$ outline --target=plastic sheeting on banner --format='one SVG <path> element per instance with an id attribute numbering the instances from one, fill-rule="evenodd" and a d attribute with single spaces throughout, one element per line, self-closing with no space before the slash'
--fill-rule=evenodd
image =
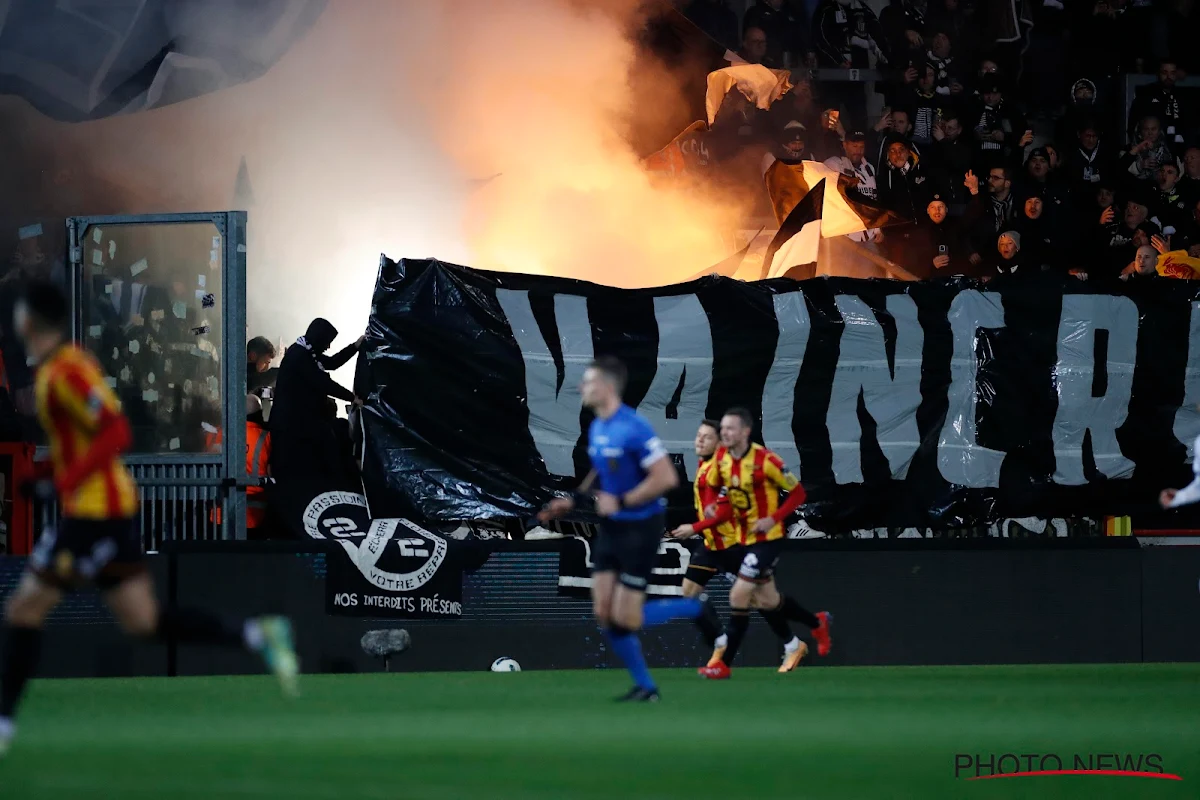
<path id="1" fill-rule="evenodd" d="M 698 421 L 740 404 L 760 417 L 755 434 L 796 469 L 810 496 L 802 512 L 813 528 L 830 531 L 879 527 L 975 525 L 1000 518 L 1123 514 L 1151 507 L 1159 489 L 1188 483 L 1191 444 L 1200 430 L 1200 287 L 1180 280 L 1104 286 L 1046 273 L 1035 278 L 913 283 L 846 279 L 745 282 L 713 277 L 659 289 L 619 290 L 567 279 L 484 272 L 434 261 L 381 261 L 366 348 L 360 359 L 357 388 L 366 398 L 364 480 L 373 515 L 439 520 L 529 517 L 556 490 L 572 488 L 587 471 L 584 438 L 590 415 L 581 405 L 578 384 L 588 362 L 597 355 L 618 355 L 631 370 L 626 400 L 649 418 L 689 481 L 695 476 L 692 444 Z M 687 486 L 669 499 L 676 520 L 692 515 Z"/>

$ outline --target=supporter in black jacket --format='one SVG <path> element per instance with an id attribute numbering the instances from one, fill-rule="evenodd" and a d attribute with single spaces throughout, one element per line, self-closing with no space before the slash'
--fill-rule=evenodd
<path id="1" fill-rule="evenodd" d="M 972 173 L 968 173 L 965 184 L 972 197 L 968 207 L 965 223 L 969 232 L 970 261 L 977 266 L 985 259 L 991 258 L 996 248 L 997 237 L 1002 232 L 1011 228 L 1016 218 L 1017 206 L 1013 191 L 1012 170 L 1006 166 L 997 166 L 990 169 L 987 176 L 987 194 L 981 193 L 978 178 Z"/>
<path id="2" fill-rule="evenodd" d="M 895 136 L 888 144 L 886 168 L 878 173 L 878 196 L 881 205 L 909 220 L 916 220 L 933 193 L 933 187 L 921 165 L 904 140 Z"/>
<path id="3" fill-rule="evenodd" d="M 1173 161 L 1160 165 L 1154 179 L 1156 189 L 1152 196 L 1151 215 L 1158 220 L 1166 235 L 1170 235 L 1187 221 L 1190 215 L 1188 204 L 1179 187 L 1179 165 Z"/>
<path id="4" fill-rule="evenodd" d="M 881 11 L 879 21 L 893 65 L 899 71 L 911 66 L 919 66 L 924 60 L 927 33 L 923 2 L 920 6 L 908 0 L 891 0 L 890 4 Z"/>
<path id="5" fill-rule="evenodd" d="M 951 109 L 943 112 L 942 120 L 933 128 L 934 143 L 929 152 L 928 162 L 937 174 L 937 182 L 945 200 L 954 216 L 960 216 L 964 213 L 970 196 L 965 187 L 966 174 L 972 170 L 975 153 L 975 149 L 964 131 L 959 115 Z"/>
<path id="6" fill-rule="evenodd" d="M 1047 216 L 1043 198 L 1037 195 L 1033 195 L 1026 198 L 1022 205 L 1014 230 L 1020 234 L 1022 252 L 1028 263 L 1043 267 L 1057 268 L 1064 265 L 1065 254 L 1063 245 L 1068 230 L 1067 226 L 1054 224 L 1051 218 Z"/>
<path id="7" fill-rule="evenodd" d="M 970 120 L 979 146 L 981 157 L 992 164 L 1000 160 L 1019 160 L 1016 156 L 1032 139 L 1032 131 L 1028 129 L 1023 115 L 1011 104 L 1005 100 L 999 79 L 992 75 L 988 75 L 980 82 L 980 97 Z"/>
<path id="8" fill-rule="evenodd" d="M 813 43 L 820 64 L 829 67 L 866 69 L 870 67 L 869 53 L 873 51 L 887 58 L 884 35 L 877 19 L 869 7 L 861 0 L 821 0 L 813 15 Z"/>
<path id="9" fill-rule="evenodd" d="M 936 93 L 937 70 L 930 64 L 924 64 L 917 68 L 918 78 L 914 85 L 901 92 L 899 106 L 907 110 L 912 124 L 911 140 L 920 147 L 927 148 L 933 144 L 935 127 L 948 111 L 950 104 L 948 97 Z"/>
<path id="10" fill-rule="evenodd" d="M 1080 194 L 1077 206 L 1083 206 L 1085 200 L 1090 203 L 1090 196 L 1097 185 L 1106 180 L 1110 182 L 1115 179 L 1115 152 L 1102 140 L 1096 127 L 1090 123 L 1085 123 L 1076 136 L 1077 145 L 1066 153 L 1062 170 L 1069 189 Z"/>
<path id="11" fill-rule="evenodd" d="M 327 370 L 340 368 L 358 352 L 362 338 L 333 355 L 325 355 L 338 332 L 327 320 L 317 318 L 309 326 L 304 336 L 286 350 L 279 372 L 270 420 L 272 431 L 271 469 L 274 477 L 326 477 L 338 474 L 335 469 L 339 462 L 333 428 L 328 424 L 327 398 L 334 397 L 347 401 L 357 401 L 352 392 L 339 385 L 327 374 Z"/>
<path id="12" fill-rule="evenodd" d="M 1130 109 L 1128 132 L 1131 140 L 1135 139 L 1137 122 L 1147 117 L 1156 117 L 1162 126 L 1163 141 L 1170 147 L 1182 146 L 1191 129 L 1192 121 L 1191 106 L 1174 91 L 1177 78 L 1177 68 L 1173 59 L 1167 59 L 1160 62 L 1157 82 L 1138 91 Z"/>
<path id="13" fill-rule="evenodd" d="M 1128 198 L 1119 216 L 1114 208 L 1105 209 L 1100 218 L 1096 241 L 1098 254 L 1094 260 L 1096 268 L 1088 270 L 1089 276 L 1112 280 L 1134 259 L 1138 247 L 1151 244 L 1152 237 L 1161 235 L 1161 228 L 1149 218 L 1149 202 L 1143 189 L 1137 188 Z"/>
<path id="14" fill-rule="evenodd" d="M 1178 186 L 1180 192 L 1189 208 L 1200 200 L 1200 147 L 1194 145 L 1187 147 L 1183 154 L 1183 171 Z"/>
<path id="15" fill-rule="evenodd" d="M 743 19 L 743 30 L 752 27 L 761 28 L 767 35 L 767 52 L 763 64 L 773 68 L 784 68 L 786 64 L 795 67 L 801 66 L 809 49 L 805 30 L 799 18 L 788 8 L 783 0 L 757 0 L 756 4 L 748 8 Z"/>
<path id="16" fill-rule="evenodd" d="M 918 277 L 947 277 L 959 275 L 979 277 L 978 270 L 970 264 L 961 226 L 958 221 L 948 216 L 946 204 L 938 194 L 926 206 L 924 224 L 918 226 L 910 244 L 911 271 Z"/>
<path id="17" fill-rule="evenodd" d="M 994 275 L 1010 277 L 1018 276 L 1025 277 L 1042 272 L 1042 266 L 1022 250 L 1022 238 L 1019 232 L 1011 230 L 1001 233 L 997 240 L 997 245 L 990 261 L 991 271 Z"/>

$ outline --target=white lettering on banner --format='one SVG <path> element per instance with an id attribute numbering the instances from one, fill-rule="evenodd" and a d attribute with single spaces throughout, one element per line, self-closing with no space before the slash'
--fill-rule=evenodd
<path id="1" fill-rule="evenodd" d="M 496 289 L 497 299 L 507 319 L 524 361 L 529 425 L 535 444 L 549 471 L 552 475 L 570 476 L 575 474 L 573 452 L 581 434 L 579 421 L 582 404 L 579 387 L 585 367 L 594 357 L 591 326 L 585 297 L 561 294 L 554 295 L 554 311 L 565 368 L 561 391 L 558 385 L 558 368 L 532 313 L 528 291 Z"/>
<path id="2" fill-rule="evenodd" d="M 916 304 L 910 296 L 897 294 L 887 297 L 887 310 L 895 320 L 897 332 L 893 370 L 889 369 L 883 328 L 868 305 L 858 297 L 838 294 L 835 301 L 845 324 L 826 419 L 832 452 L 833 471 L 838 484 L 863 482 L 861 460 L 861 428 L 858 417 L 858 399 L 861 393 L 867 413 L 876 421 L 876 436 L 894 479 L 903 481 L 920 442 L 916 413 L 921 401 L 921 369 L 924 337 L 918 321 Z"/>
<path id="3" fill-rule="evenodd" d="M 302 517 L 302 521 L 306 532 L 314 539 L 324 539 L 325 535 L 321 532 L 319 523 L 324 512 L 337 505 L 346 505 L 366 508 L 365 498 L 360 494 L 341 491 L 330 491 L 319 495 L 309 502 Z M 328 531 L 333 535 L 344 534 L 350 536 L 359 536 L 363 534 L 355 529 L 354 521 L 346 520 L 351 524 L 347 530 Z"/>
<path id="4" fill-rule="evenodd" d="M 655 316 L 659 333 L 657 368 L 652 382 L 638 409 L 659 434 L 669 452 L 681 455 L 689 480 L 694 480 L 697 465 L 692 451 L 698 421 L 705 418 L 712 375 L 713 359 L 711 326 L 696 294 L 654 298 Z M 674 417 L 667 417 L 666 410 L 679 388 L 681 378 L 684 382 Z"/>
<path id="5" fill-rule="evenodd" d="M 793 466 L 802 480 L 803 474 L 793 428 L 795 392 L 811 329 L 809 315 L 804 295 L 800 291 L 774 295 L 773 302 L 779 332 L 773 360 L 764 386 L 762 431 L 765 444 L 780 456 L 786 465 Z"/>
<path id="6" fill-rule="evenodd" d="M 1058 333 L 1058 358 L 1054 373 L 1058 404 L 1053 430 L 1055 465 L 1054 482 L 1066 485 L 1081 485 L 1087 482 L 1084 472 L 1083 445 L 1085 434 L 1090 430 L 1093 455 L 1097 470 L 1109 478 L 1130 477 L 1135 465 L 1120 452 L 1115 432 L 1126 420 L 1131 395 L 1138 334 L 1138 311 L 1134 302 L 1126 297 L 1103 295 L 1064 295 Z M 1107 387 L 1103 397 L 1093 397 L 1093 387 L 1096 364 L 1096 333 L 1106 329 L 1109 335 L 1106 364 Z"/>
<path id="7" fill-rule="evenodd" d="M 979 328 L 1005 328 L 1003 305 L 999 293 L 984 294 L 976 290 L 965 290 L 952 300 L 948 315 L 953 335 L 953 352 L 951 364 L 951 383 L 948 393 L 949 404 L 938 447 L 938 466 L 943 478 L 952 484 L 975 488 L 998 487 L 1000 472 L 1005 453 L 980 446 L 977 441 L 976 419 L 978 366 L 976 348 Z"/>
<path id="8" fill-rule="evenodd" d="M 1200 302 L 1192 302 L 1191 307 L 1188 354 L 1184 380 L 1184 398 L 1182 404 L 1176 411 L 1173 426 L 1173 434 L 1186 447 L 1189 460 L 1194 460 L 1197 454 L 1193 453 L 1194 441 L 1200 434 L 1200 378 L 1200 347 L 1196 347 L 1194 343 L 1200 343 Z"/>

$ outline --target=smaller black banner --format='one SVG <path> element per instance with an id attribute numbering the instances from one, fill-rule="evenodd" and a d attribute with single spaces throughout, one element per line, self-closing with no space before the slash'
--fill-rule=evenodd
<path id="1" fill-rule="evenodd" d="M 310 501 L 303 515 L 303 527 L 312 538 L 332 540 L 338 546 L 330 547 L 327 559 L 326 590 L 326 609 L 329 614 L 366 617 L 437 618 L 461 617 L 462 613 L 462 563 L 446 539 L 407 520 L 399 519 L 369 520 L 363 495 L 351 492 L 333 491 L 319 494 Z"/>

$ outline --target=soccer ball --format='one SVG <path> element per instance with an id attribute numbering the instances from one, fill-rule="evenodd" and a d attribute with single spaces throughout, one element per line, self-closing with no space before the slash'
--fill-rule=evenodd
<path id="1" fill-rule="evenodd" d="M 508 657 L 499 657 L 491 665 L 491 672 L 519 672 L 521 668 L 517 661 Z"/>

